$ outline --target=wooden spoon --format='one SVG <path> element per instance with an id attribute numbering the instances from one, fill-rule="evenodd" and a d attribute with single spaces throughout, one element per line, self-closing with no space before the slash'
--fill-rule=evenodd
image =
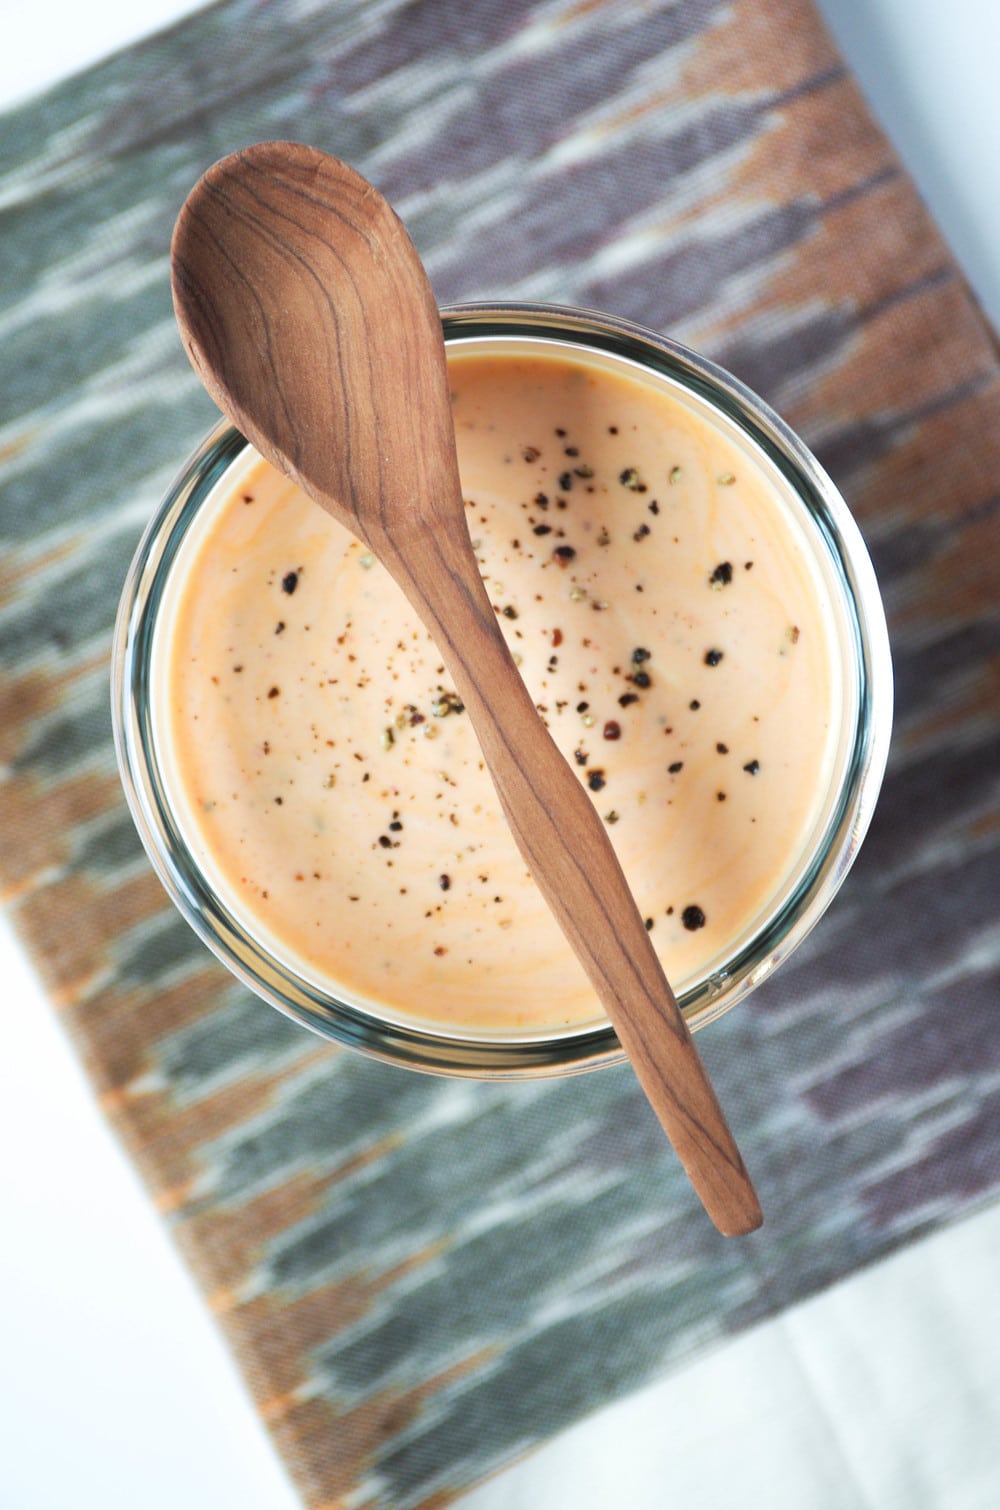
<path id="1" fill-rule="evenodd" d="M 198 182 L 181 211 L 172 242 L 173 303 L 189 357 L 210 395 L 259 452 L 369 546 L 402 588 L 439 648 L 474 726 L 511 829 L 536 882 L 586 970 L 649 1099 L 714 1223 L 727 1235 L 750 1232 L 763 1220 L 755 1192 L 604 829 L 589 797 L 549 736 L 506 647 L 471 547 L 459 475 L 440 317 L 424 269 L 400 221 L 375 188 L 343 163 L 302 145 L 268 142 L 222 159 Z"/>

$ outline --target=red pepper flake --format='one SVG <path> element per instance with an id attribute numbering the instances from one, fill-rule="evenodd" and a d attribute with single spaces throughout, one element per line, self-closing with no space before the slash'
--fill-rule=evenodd
<path id="1" fill-rule="evenodd" d="M 614 720 L 609 720 L 604 724 L 603 731 L 603 737 L 608 740 L 615 741 L 621 738 L 621 729 L 619 723 Z"/>
<path id="2" fill-rule="evenodd" d="M 442 958 L 447 952 L 446 946 L 439 945 L 434 948 L 434 955 Z"/>
<path id="3" fill-rule="evenodd" d="M 719 665 L 724 656 L 724 652 L 714 648 L 707 651 L 704 657 L 704 664 L 710 667 L 715 667 Z"/>
<path id="4" fill-rule="evenodd" d="M 690 904 L 684 908 L 682 915 L 683 926 L 690 931 L 696 931 L 706 925 L 706 916 L 702 908 L 696 904 Z"/>
<path id="5" fill-rule="evenodd" d="M 298 584 L 298 572 L 293 570 L 288 572 L 283 576 L 281 585 L 284 592 L 289 595 L 294 593 Z"/>
<path id="6" fill-rule="evenodd" d="M 254 501 L 254 495 L 245 492 L 242 496 L 242 502 L 246 505 L 252 504 Z"/>
<path id="7" fill-rule="evenodd" d="M 552 631 L 552 646 L 558 648 L 563 642 L 563 634 L 561 629 L 557 628 Z"/>
<path id="8" fill-rule="evenodd" d="M 569 545 L 556 546 L 553 553 L 562 566 L 575 558 L 576 554 L 575 548 Z"/>

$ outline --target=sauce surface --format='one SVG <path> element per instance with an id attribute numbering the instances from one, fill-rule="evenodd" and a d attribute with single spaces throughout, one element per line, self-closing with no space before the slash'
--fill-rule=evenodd
<path id="1" fill-rule="evenodd" d="M 449 354 L 460 465 L 471 535 L 493 605 L 540 712 L 603 817 L 669 977 L 678 993 L 719 963 L 772 912 L 812 835 L 828 781 L 839 724 L 840 687 L 828 603 L 803 534 L 756 456 L 682 397 L 611 366 L 513 351 L 499 355 Z M 386 572 L 358 542 L 262 460 L 236 469 L 184 546 L 159 634 L 161 743 L 171 752 L 166 773 L 192 850 L 227 903 L 288 962 L 317 983 L 392 1018 L 486 1035 L 557 1032 L 604 1021 L 589 983 L 535 889 L 503 819 L 472 730 L 433 643 Z"/>

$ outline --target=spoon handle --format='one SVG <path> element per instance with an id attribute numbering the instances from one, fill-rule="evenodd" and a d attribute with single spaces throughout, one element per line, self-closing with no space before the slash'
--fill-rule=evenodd
<path id="1" fill-rule="evenodd" d="M 455 526 L 443 515 L 439 527 L 407 540 L 404 560 L 388 541 L 378 541 L 378 552 L 431 632 L 471 718 L 511 830 L 538 887 L 585 968 L 648 1097 L 709 1216 L 724 1235 L 741 1235 L 761 1225 L 761 1208 L 742 1159 L 601 820 L 587 794 L 541 722 L 499 628 L 461 519 Z M 530 750 L 530 768 L 521 754 Z"/>

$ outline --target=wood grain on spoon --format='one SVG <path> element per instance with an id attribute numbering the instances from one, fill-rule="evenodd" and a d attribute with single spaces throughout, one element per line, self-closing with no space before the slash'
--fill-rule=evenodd
<path id="1" fill-rule="evenodd" d="M 472 551 L 459 476 L 440 316 L 424 269 L 399 219 L 371 184 L 337 160 L 297 144 L 268 142 L 216 163 L 192 191 L 177 222 L 172 251 L 175 309 L 190 359 L 211 396 L 259 451 L 372 549 L 397 581 L 435 639 L 473 723 L 510 827 L 537 884 L 585 968 L 649 1099 L 713 1222 L 727 1235 L 752 1231 L 762 1220 L 756 1194 L 598 814 L 542 723 L 504 641 Z"/>

